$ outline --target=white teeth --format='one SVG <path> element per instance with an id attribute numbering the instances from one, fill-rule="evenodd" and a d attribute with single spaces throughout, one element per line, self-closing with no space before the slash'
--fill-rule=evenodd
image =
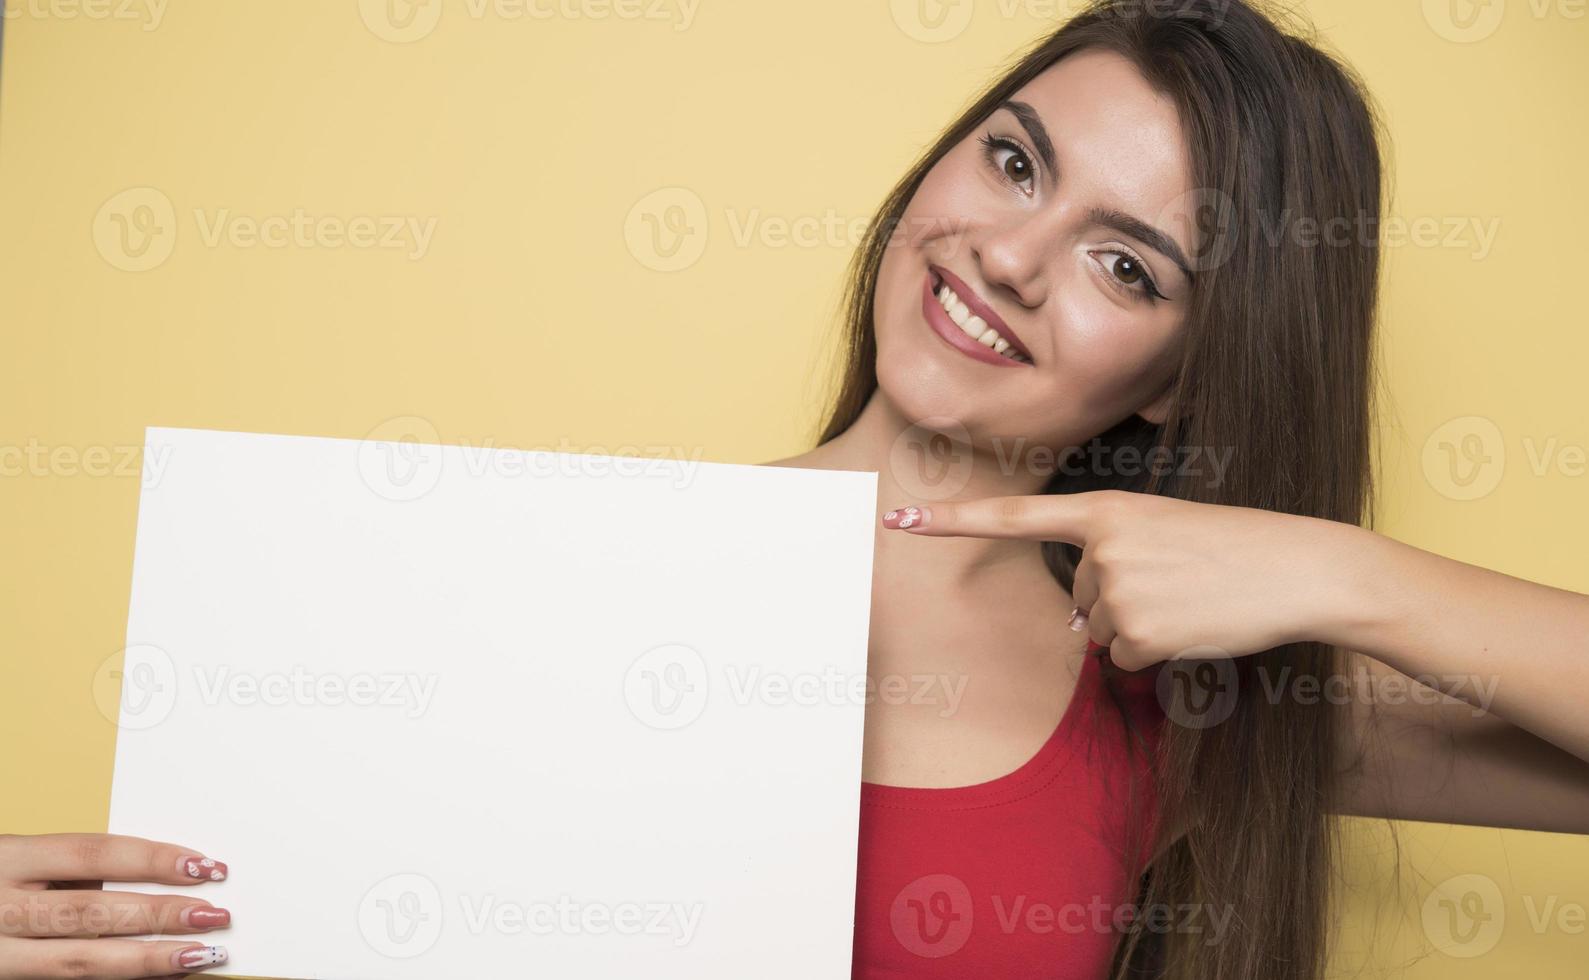
<path id="1" fill-rule="evenodd" d="M 980 317 L 971 313 L 969 307 L 956 295 L 948 284 L 944 282 L 936 293 L 937 298 L 951 320 L 969 337 L 1007 358 L 1023 363 L 1031 362 L 1021 354 L 993 328 Z"/>

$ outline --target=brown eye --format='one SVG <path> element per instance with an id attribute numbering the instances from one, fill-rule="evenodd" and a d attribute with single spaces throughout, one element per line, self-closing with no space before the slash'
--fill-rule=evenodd
<path id="1" fill-rule="evenodd" d="M 1106 276 L 1106 283 L 1112 288 L 1126 293 L 1130 298 L 1152 302 L 1168 298 L 1158 290 L 1150 270 L 1142 260 L 1117 249 L 1104 249 L 1097 251 L 1089 251 L 1088 255 L 1096 260 Z"/>
<path id="2" fill-rule="evenodd" d="M 1030 193 L 1031 189 L 1027 186 L 1035 177 L 1030 157 L 1018 143 L 1003 137 L 986 134 L 979 138 L 987 164 L 1000 175 L 1001 179 L 1011 182 L 1025 193 Z"/>

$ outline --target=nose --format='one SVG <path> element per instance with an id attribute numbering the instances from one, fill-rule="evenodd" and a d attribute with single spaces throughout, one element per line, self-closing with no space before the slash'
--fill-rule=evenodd
<path id="1" fill-rule="evenodd" d="M 1022 213 L 1008 216 L 997 224 L 984 229 L 984 233 L 973 241 L 971 251 L 986 284 L 1029 309 L 1039 307 L 1047 296 L 1057 239 L 1052 221 L 1037 213 Z"/>

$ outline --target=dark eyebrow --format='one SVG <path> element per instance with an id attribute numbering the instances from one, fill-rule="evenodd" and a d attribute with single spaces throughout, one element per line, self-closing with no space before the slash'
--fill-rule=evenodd
<path id="1" fill-rule="evenodd" d="M 1127 236 L 1135 238 L 1154 250 L 1168 257 L 1180 270 L 1189 282 L 1194 278 L 1190 263 L 1178 245 L 1167 235 L 1143 221 L 1116 209 L 1093 208 L 1089 212 L 1089 217 L 1092 222 L 1115 230 Z"/>
<path id="2" fill-rule="evenodd" d="M 1025 130 L 1041 160 L 1046 174 L 1055 175 L 1057 171 L 1056 158 L 1053 144 L 1039 115 L 1029 104 L 1014 100 L 1005 100 L 999 107 L 1012 113 Z"/>

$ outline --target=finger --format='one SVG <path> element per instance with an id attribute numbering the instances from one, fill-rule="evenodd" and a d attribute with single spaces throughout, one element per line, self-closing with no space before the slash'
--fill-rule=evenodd
<path id="1" fill-rule="evenodd" d="M 1070 628 L 1074 631 L 1083 631 L 1087 629 L 1091 609 L 1099 600 L 1099 587 L 1094 564 L 1088 558 L 1084 552 L 1082 559 L 1078 564 L 1072 582 L 1072 597 L 1075 609 L 1070 621 Z"/>
<path id="2" fill-rule="evenodd" d="M 1086 629 L 1090 639 L 1101 646 L 1111 648 L 1110 655 L 1114 656 L 1113 646 L 1117 639 L 1117 632 L 1107 600 L 1100 598 L 1094 602 L 1087 615 Z"/>
<path id="3" fill-rule="evenodd" d="M 14 936 L 45 937 L 198 933 L 230 925 L 230 912 L 202 901 L 178 896 L 148 895 L 127 892 L 69 891 L 13 891 L 0 906 L 0 934 Z"/>
<path id="4" fill-rule="evenodd" d="M 14 939 L 5 941 L 0 950 L 0 980 L 37 980 L 41 978 L 73 978 L 77 980 L 125 980 L 185 974 L 226 963 L 228 958 L 225 948 L 187 942 L 148 941 L 119 939 L 62 939 L 42 940 Z"/>
<path id="5" fill-rule="evenodd" d="M 46 835 L 0 835 L 0 877 L 16 882 L 37 881 L 135 881 L 190 885 L 205 880 L 223 880 L 228 874 L 227 866 L 191 848 L 129 836 L 102 834 L 50 834 Z"/>
<path id="6" fill-rule="evenodd" d="M 1118 627 L 1107 599 L 1100 598 L 1094 604 L 1088 616 L 1088 629 L 1091 640 L 1101 646 L 1107 648 L 1107 656 L 1114 666 L 1129 671 L 1136 671 L 1151 665 L 1153 659 L 1129 640 L 1119 634 Z"/>
<path id="7" fill-rule="evenodd" d="M 1085 547 L 1093 508 L 1096 502 L 1095 492 L 1067 494 L 1047 494 L 984 498 L 967 501 L 948 501 L 925 505 L 911 504 L 892 509 L 883 515 L 883 527 L 929 536 L 964 536 L 1065 542 Z"/>

